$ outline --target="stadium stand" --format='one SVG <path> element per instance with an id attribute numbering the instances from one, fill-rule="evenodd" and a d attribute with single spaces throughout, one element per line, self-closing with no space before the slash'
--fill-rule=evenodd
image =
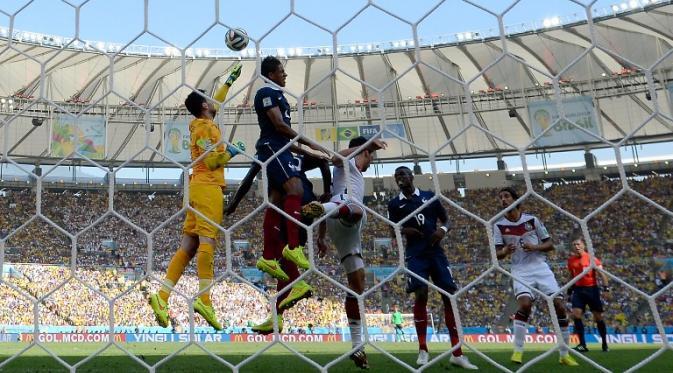
<path id="1" fill-rule="evenodd" d="M 43 213 L 66 231 L 79 234 L 77 248 L 77 269 L 70 278 L 71 243 L 68 238 L 46 222 L 34 220 L 24 225 L 34 212 L 36 194 L 30 188 L 6 189 L 5 197 L 0 197 L 0 209 L 12 213 L 0 216 L 0 235 L 21 227 L 8 241 L 5 261 L 12 263 L 3 280 L 25 293 L 21 295 L 9 286 L 0 284 L 0 327 L 33 325 L 33 308 L 25 295 L 40 298 L 40 326 L 96 327 L 109 324 L 109 308 L 104 296 L 115 298 L 115 325 L 130 328 L 151 328 L 155 325 L 150 312 L 136 312 L 145 306 L 149 292 L 158 290 L 156 279 L 143 279 L 147 262 L 146 236 L 111 215 L 101 219 L 107 211 L 107 193 L 103 191 L 80 191 L 48 189 L 42 194 Z M 655 259 L 673 257 L 673 228 L 669 219 L 641 200 L 624 195 L 589 222 L 589 228 L 596 251 L 608 271 L 649 294 L 671 281 L 668 272 L 656 270 Z M 114 209 L 148 232 L 166 221 L 170 222 L 154 233 L 153 269 L 163 272 L 178 242 L 181 218 L 171 219 L 182 202 L 181 193 L 162 193 L 116 192 Z M 490 257 L 486 230 L 477 222 L 446 204 L 453 227 L 445 243 L 455 277 L 462 285 L 471 282 L 489 266 Z M 215 307 L 232 332 L 264 319 L 269 311 L 263 293 L 274 294 L 266 280 L 253 274 L 249 279 L 257 288 L 227 277 L 213 289 Z M 506 329 L 512 300 L 508 278 L 492 271 L 483 282 L 468 291 L 459 301 L 462 325 Z M 334 330 L 342 324 L 342 292 L 317 274 L 307 278 L 315 284 L 316 294 L 286 314 L 287 331 L 305 328 L 310 324 Z M 536 190 L 544 197 L 579 217 L 589 214 L 596 204 L 607 200 L 622 187 L 619 181 L 589 181 L 538 185 Z M 538 199 L 528 197 L 523 208 L 540 216 L 553 236 L 557 249 L 549 260 L 560 281 L 566 282 L 565 261 L 570 240 L 581 232 L 577 223 Z M 612 292 L 605 294 L 606 317 L 612 327 L 621 329 L 653 325 L 653 319 L 646 302 L 635 293 L 614 282 Z M 370 267 L 369 286 L 378 283 L 397 263 L 397 249 L 394 239 L 389 247 L 375 244 L 375 240 L 389 237 L 389 227 L 380 220 L 370 218 L 363 236 L 367 262 Z M 232 232 L 232 239 L 249 243 L 234 248 L 232 266 L 244 275 L 250 273 L 261 244 L 261 219 L 252 218 Z M 398 274 L 366 300 L 367 314 L 382 313 L 395 303 L 410 311 L 413 300 L 404 293 L 404 277 Z M 444 192 L 452 201 L 484 218 L 488 218 L 498 212 L 493 189 Z M 669 209 L 673 209 L 673 176 L 658 176 L 632 180 L 634 189 Z M 171 297 L 172 327 L 182 331 L 188 324 L 188 304 L 181 296 Z M 366 199 L 368 208 L 385 216 L 386 201 L 397 192 L 388 190 Z M 262 202 L 254 196 L 245 199 L 235 214 L 224 221 L 229 225 L 251 212 Z M 185 280 L 177 288 L 178 293 L 191 296 L 199 289 L 194 267 L 189 267 Z M 664 326 L 673 324 L 673 309 L 669 293 L 657 301 Z M 331 277 L 344 281 L 334 256 L 320 259 L 318 265 Z M 530 324 L 543 329 L 552 326 L 543 304 L 539 304 Z M 439 321 L 442 310 L 439 296 L 435 293 L 429 304 L 429 310 Z M 216 255 L 216 269 L 226 268 L 224 252 Z M 373 317 L 369 326 L 384 326 L 378 319 Z M 69 278 L 68 284 L 50 293 L 59 284 Z M 81 230 L 96 222 L 91 230 Z"/>

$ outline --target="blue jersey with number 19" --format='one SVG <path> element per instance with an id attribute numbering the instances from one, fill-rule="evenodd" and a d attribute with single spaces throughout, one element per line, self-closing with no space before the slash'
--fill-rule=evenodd
<path id="1" fill-rule="evenodd" d="M 411 214 L 425 203 L 434 197 L 434 193 L 430 191 L 422 191 L 416 188 L 413 194 L 408 198 L 401 192 L 398 197 L 391 199 L 388 205 L 388 211 L 389 219 L 394 222 L 398 222 L 410 215 L 413 216 L 403 223 L 401 227 L 409 227 L 418 229 L 423 235 L 422 237 L 415 237 L 407 240 L 406 249 L 406 258 L 417 256 L 426 255 L 436 252 L 444 253 L 438 243 L 431 247 L 431 237 L 437 229 L 437 224 L 440 219 L 446 221 L 447 215 L 445 210 L 438 199 L 429 204 L 426 204 L 424 208 L 415 214 Z"/>

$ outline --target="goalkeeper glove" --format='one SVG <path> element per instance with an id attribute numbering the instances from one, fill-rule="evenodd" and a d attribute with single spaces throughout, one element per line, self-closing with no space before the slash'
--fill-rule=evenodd
<path id="1" fill-rule="evenodd" d="M 237 64 L 232 70 L 229 76 L 225 82 L 226 85 L 230 86 L 240 77 L 242 65 L 241 64 Z"/>
<path id="2" fill-rule="evenodd" d="M 238 141 L 233 145 L 227 145 L 226 150 L 231 156 L 232 158 L 240 153 L 245 151 L 246 149 L 245 145 L 242 141 Z"/>
<path id="3" fill-rule="evenodd" d="M 209 153 L 203 160 L 203 162 L 210 171 L 215 170 L 222 167 L 228 163 L 228 161 L 236 155 L 245 150 L 245 144 L 239 141 L 236 146 L 228 145 L 225 152 L 221 153 L 213 152 Z"/>

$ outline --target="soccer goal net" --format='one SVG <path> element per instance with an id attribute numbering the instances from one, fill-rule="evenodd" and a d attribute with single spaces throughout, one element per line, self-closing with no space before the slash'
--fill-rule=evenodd
<path id="1" fill-rule="evenodd" d="M 673 333 L 673 179 L 671 172 L 673 45 L 673 5 L 665 1 L 555 1 L 561 15 L 537 21 L 538 1 L 337 2 L 261 1 L 240 12 L 228 1 L 119 2 L 55 0 L 50 2 L 12 1 L 0 6 L 0 370 L 29 369 L 39 366 L 73 371 L 107 369 L 110 356 L 119 356 L 130 369 L 197 369 L 199 356 L 232 371 L 267 368 L 273 354 L 284 354 L 308 371 L 346 368 L 364 347 L 373 369 L 426 370 L 464 354 L 481 368 L 507 371 L 556 368 L 558 354 L 571 356 L 583 367 L 604 371 L 670 368 Z M 566 294 L 585 285 L 601 291 L 589 304 L 604 319 L 607 341 L 620 360 L 594 354 L 604 332 L 597 319 L 583 318 L 588 354 L 571 349 L 579 339 L 566 337 L 575 305 Z M 344 187 L 331 197 L 364 212 L 338 219 L 325 215 L 302 221 L 296 195 L 317 201 L 329 186 L 318 164 L 324 160 Z M 426 365 L 417 365 L 418 348 L 389 342 L 419 342 L 413 313 L 402 314 L 402 330 L 392 325 L 392 304 L 408 312 L 417 307 L 418 288 L 428 287 L 426 332 L 431 355 Z M 323 342 L 344 342 L 352 339 L 344 307 L 347 298 L 362 324 L 362 343 L 322 347 Z M 227 30 L 240 27 L 251 37 L 248 46 L 234 52 L 223 45 Z M 526 328 L 526 354 L 520 366 L 509 360 L 519 324 Z M 345 273 L 359 253 L 364 261 L 364 292 L 354 293 L 354 275 Z M 579 239 L 586 248 L 587 264 L 569 276 L 569 260 Z M 292 242 L 302 242 L 307 269 L 290 266 Z M 392 176 L 398 166 L 408 166 L 415 186 L 405 196 L 403 182 Z M 523 318 L 516 295 L 534 298 L 532 312 Z M 271 278 L 275 262 L 259 264 L 270 252 L 287 273 Z M 288 35 L 305 35 L 313 46 L 286 45 Z M 247 173 L 254 170 L 248 191 L 239 201 L 235 196 Z M 284 72 L 262 63 L 266 56 L 276 56 Z M 396 221 L 393 216 L 413 202 L 419 207 Z M 414 245 L 431 240 L 434 257 Z M 411 269 L 411 257 L 423 257 L 426 267 Z M 540 280 L 534 270 L 516 265 L 549 267 Z M 521 209 L 520 222 L 499 224 Z M 644 148 L 661 151 L 651 157 L 638 157 Z M 521 238 L 503 248 L 502 236 Z M 302 183 L 288 182 L 294 174 L 306 176 Z M 631 356 L 628 352 L 637 345 L 647 347 Z M 503 203 L 505 186 L 513 201 Z M 390 39 L 376 42 L 380 31 Z"/>

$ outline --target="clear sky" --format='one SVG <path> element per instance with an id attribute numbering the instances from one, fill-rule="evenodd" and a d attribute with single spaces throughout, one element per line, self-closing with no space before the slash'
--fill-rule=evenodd
<path id="1" fill-rule="evenodd" d="M 2 0 L 0 7 L 4 12 L 12 14 L 27 4 L 15 17 L 15 28 L 20 30 L 74 37 L 76 28 L 76 11 L 69 3 L 76 6 L 81 4 L 79 28 L 81 39 L 107 42 L 124 43 L 132 40 L 143 31 L 144 0 L 66 0 Z M 214 21 L 216 0 L 148 0 L 148 30 L 179 47 L 184 47 L 200 36 Z M 419 24 L 418 33 L 424 39 L 450 36 L 467 31 L 484 33 L 498 27 L 496 18 L 470 4 L 455 0 L 447 0 Z M 291 0 L 251 0 L 240 2 L 219 0 L 220 19 L 225 25 L 245 28 L 252 38 L 258 39 L 290 12 Z M 337 37 L 340 44 L 388 41 L 411 38 L 411 26 L 371 6 L 338 32 Z M 541 23 L 545 18 L 557 16 L 564 20 L 586 18 L 583 8 L 567 0 L 521 0 L 504 15 L 504 25 L 509 26 L 535 22 Z M 368 3 L 363 0 L 340 0 L 336 1 L 294 0 L 295 12 L 333 31 L 345 24 L 357 11 Z M 332 45 L 331 35 L 294 16 L 286 20 L 262 41 L 261 46 L 266 48 Z M 411 22 L 417 21 L 441 1 L 433 0 L 375 0 L 373 3 Z M 202 36 L 193 46 L 205 48 L 222 48 L 225 28 L 219 25 Z M 507 0 L 476 0 L 475 3 L 498 13 L 509 7 L 514 2 Z M 146 45 L 164 45 L 164 42 L 150 35 L 144 35 L 134 43 Z M 619 1 L 598 0 L 592 7 L 602 10 Z M 9 18 L 2 16 L 0 25 L 9 26 Z"/>
<path id="2" fill-rule="evenodd" d="M 223 48 L 223 38 L 226 28 L 219 25 L 202 35 L 215 20 L 215 4 L 220 3 L 220 21 L 227 25 L 245 28 L 253 39 L 259 39 L 290 13 L 291 0 L 250 0 L 242 2 L 207 0 L 148 0 L 148 29 L 160 38 L 144 33 L 133 44 L 160 46 L 166 45 L 162 39 L 182 48 L 197 40 L 191 46 L 195 48 Z M 19 30 L 74 37 L 77 27 L 75 6 L 81 5 L 79 26 L 80 39 L 125 44 L 143 32 L 145 0 L 32 0 L 1 0 L 0 11 L 15 14 L 14 27 Z M 416 22 L 435 6 L 441 4 L 417 26 L 419 38 L 426 40 L 453 40 L 455 33 L 470 32 L 490 33 L 498 28 L 496 17 L 462 1 L 400 0 L 377 0 L 373 3 L 411 22 Z M 373 43 L 412 38 L 412 29 L 409 25 L 371 6 L 336 33 L 338 44 Z M 585 9 L 568 0 L 520 0 L 504 16 L 504 25 L 515 27 L 534 23 L 541 26 L 544 19 L 558 17 L 563 23 L 587 18 Z M 261 40 L 262 48 L 332 46 L 332 35 L 295 16 L 291 16 Z M 366 5 L 368 1 L 358 0 L 321 1 L 313 0 L 294 0 L 295 12 L 329 30 L 336 31 Z M 641 157 L 671 157 L 670 144 L 641 147 L 637 149 Z M 583 152 L 551 154 L 547 160 L 549 164 L 583 163 Z M 487 170 L 495 167 L 495 159 L 460 161 L 458 165 L 462 171 L 474 169 Z M 507 0 L 474 0 L 472 1 L 499 14 L 514 2 Z M 623 2 L 599 0 L 593 4 L 592 14 L 601 15 L 614 4 Z M 614 152 L 608 150 L 596 152 L 599 162 L 614 162 Z M 441 171 L 455 172 L 456 162 L 445 162 L 440 167 Z M 635 155 L 632 148 L 624 148 L 623 159 L 632 159 Z M 517 157 L 506 159 L 511 168 L 521 167 Z M 531 165 L 541 165 L 542 159 L 533 155 L 528 158 Z M 154 178 L 173 177 L 177 174 L 158 171 Z M 0 26 L 9 26 L 9 17 L 0 14 Z M 228 176 L 239 178 L 246 170 L 232 170 Z M 383 174 L 391 174 L 393 166 L 383 166 L 378 170 Z M 128 176 L 135 176 L 139 171 L 128 170 Z M 591 1 L 581 0 L 585 4 Z"/>

